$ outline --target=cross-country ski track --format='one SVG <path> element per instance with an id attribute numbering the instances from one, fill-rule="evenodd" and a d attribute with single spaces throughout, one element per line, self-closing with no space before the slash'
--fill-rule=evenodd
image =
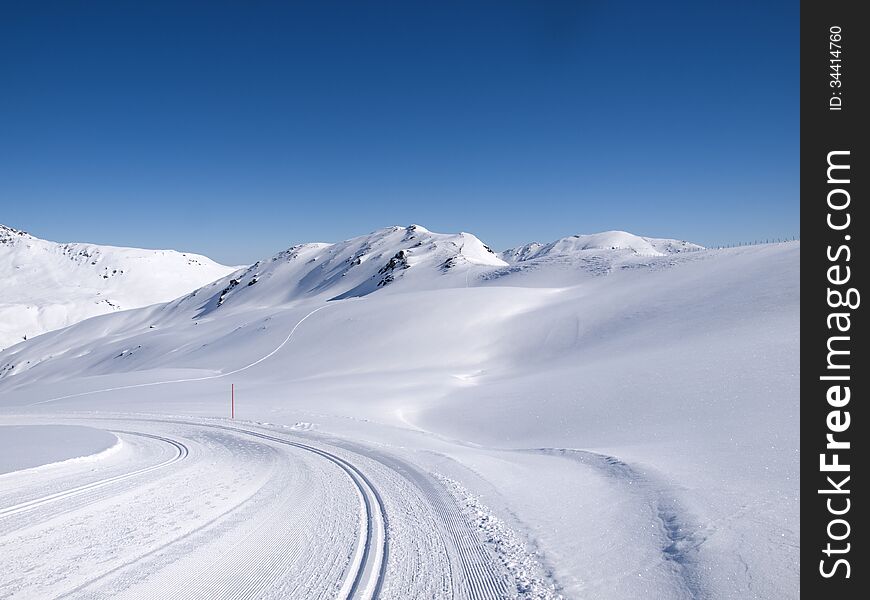
<path id="1" fill-rule="evenodd" d="M 95 462 L 71 462 L 41 467 L 38 476 L 25 470 L 0 476 L 0 552 L 0 570 L 21 575 L 2 581 L 0 597 L 19 598 L 142 598 L 442 598 L 477 599 L 514 597 L 508 576 L 477 531 L 433 476 L 380 451 L 370 456 L 302 433 L 289 433 L 235 421 L 129 415 L 41 415 L 24 422 L 72 423 L 110 431 L 121 440 L 122 451 Z M 99 389 L 37 401 L 31 406 L 97 394 L 120 393 L 127 389 L 221 378 L 259 365 L 285 347 L 301 324 L 325 306 L 306 313 L 276 348 L 249 364 L 220 374 Z"/>
<path id="2" fill-rule="evenodd" d="M 4 581 L 0 596 L 13 598 L 192 597 L 229 598 L 392 598 L 409 597 L 504 598 L 509 586 L 475 531 L 435 488 L 437 481 L 421 486 L 420 473 L 408 466 L 402 473 L 378 458 L 370 458 L 318 441 L 304 440 L 249 425 L 169 419 L 56 417 L 52 419 L 113 430 L 123 442 L 124 452 L 111 456 L 99 470 L 107 475 L 80 485 L 65 487 L 65 482 L 81 480 L 97 470 L 88 462 L 44 467 L 38 479 L 24 472 L 6 474 L 0 498 L 0 569 L 28 575 Z"/>

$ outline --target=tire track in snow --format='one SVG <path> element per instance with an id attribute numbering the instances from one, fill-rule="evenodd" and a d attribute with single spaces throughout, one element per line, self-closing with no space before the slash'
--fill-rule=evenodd
<path id="1" fill-rule="evenodd" d="M 333 305 L 326 304 L 309 312 L 298 321 L 280 344 L 267 354 L 248 364 L 228 372 L 205 376 L 143 383 L 126 385 L 81 392 L 55 397 L 25 405 L 26 407 L 30 407 L 73 398 L 81 397 L 94 394 L 171 384 L 203 381 L 219 379 L 245 371 L 269 359 L 282 349 L 290 340 L 300 325 L 311 316 L 320 311 Z"/>
<path id="2" fill-rule="evenodd" d="M 166 437 L 138 432 L 115 430 L 120 433 L 150 438 L 164 442 L 176 448 L 176 455 L 165 461 L 130 472 L 103 479 L 73 488 L 0 509 L 0 519 L 20 514 L 62 500 L 78 496 L 97 489 L 167 467 L 186 458 L 189 453 L 188 447 L 181 442 Z"/>

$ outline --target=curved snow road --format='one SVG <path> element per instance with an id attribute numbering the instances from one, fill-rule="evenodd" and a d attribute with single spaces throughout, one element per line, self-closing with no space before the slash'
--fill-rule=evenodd
<path id="1" fill-rule="evenodd" d="M 88 425 L 112 431 L 123 441 L 122 450 L 96 462 L 64 464 L 4 475 L 0 492 L 0 597 L 21 598 L 321 598 L 325 599 L 460 598 L 511 598 L 510 589 L 479 537 L 424 474 L 382 453 L 257 426 L 193 420 L 125 418 L 85 419 Z"/>
<path id="2" fill-rule="evenodd" d="M 101 479 L 66 490 L 54 493 L 0 509 L 0 519 L 5 518 L 38 508 L 50 503 L 64 500 L 79 495 L 159 469 L 169 466 L 178 461 L 186 458 L 189 453 L 188 448 L 181 442 L 160 436 L 130 431 L 119 431 L 116 433 L 122 433 L 155 439 L 166 443 L 176 449 L 177 453 L 166 461 L 129 472 Z"/>
<path id="3" fill-rule="evenodd" d="M 79 464 L 50 467 L 38 475 L 9 473 L 10 492 L 0 494 L 0 597 L 298 598 L 383 599 L 429 598 L 494 599 L 517 597 L 517 587 L 480 533 L 431 475 L 397 458 L 364 446 L 334 445 L 318 439 L 304 442 L 246 428 L 201 421 L 90 418 L 95 426 L 114 430 L 125 443 L 125 452 L 92 468 Z M 252 368 L 281 351 L 304 321 L 328 305 L 307 312 L 274 349 L 250 363 L 230 371 L 206 376 L 125 385 L 58 396 L 28 405 L 32 406 L 90 395 L 129 389 L 217 379 Z M 158 441 L 177 449 L 175 456 L 154 461 L 156 448 L 141 445 L 143 440 Z"/>
<path id="4" fill-rule="evenodd" d="M 332 462 L 345 472 L 356 487 L 363 511 L 361 515 L 361 529 L 364 533 L 359 538 L 352 565 L 338 595 L 339 598 L 377 598 L 380 593 L 386 569 L 388 549 L 387 528 L 387 517 L 380 494 L 363 472 L 351 463 L 337 455 L 310 445 L 242 428 L 218 425 L 210 425 L 210 427 L 239 433 L 305 450 Z"/>

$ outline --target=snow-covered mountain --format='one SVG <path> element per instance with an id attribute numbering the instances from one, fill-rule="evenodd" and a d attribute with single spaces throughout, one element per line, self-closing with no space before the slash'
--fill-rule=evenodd
<path id="1" fill-rule="evenodd" d="M 364 297 L 378 291 L 389 293 L 467 287 L 476 281 L 480 284 L 531 269 L 537 269 L 551 262 L 568 262 L 575 272 L 564 280 L 568 282 L 599 272 L 603 264 L 606 270 L 640 264 L 646 266 L 649 258 L 703 249 L 698 245 L 678 240 L 643 238 L 624 232 L 611 232 L 566 238 L 546 245 L 529 244 L 498 254 L 471 233 L 446 234 L 434 233 L 419 225 L 393 226 L 337 243 L 309 243 L 297 245 L 205 286 L 167 306 L 167 311 L 192 310 L 200 317 L 226 306 L 223 312 L 280 305 L 307 299 L 337 300 Z M 517 277 L 510 282 L 523 285 Z"/>
<path id="2" fill-rule="evenodd" d="M 569 236 L 547 244 L 534 242 L 506 250 L 500 254 L 502 258 L 511 263 L 523 262 L 547 257 L 568 256 L 579 256 L 585 254 L 598 254 L 609 251 L 628 251 L 634 255 L 647 256 L 660 256 L 682 252 L 702 250 L 703 246 L 680 240 L 642 237 L 623 231 L 609 231 L 594 234 Z"/>
<path id="3" fill-rule="evenodd" d="M 439 234 L 411 226 L 386 228 L 342 243 L 297 245 L 165 303 L 90 319 L 0 351 L 0 407 L 15 418 L 56 419 L 59 414 L 130 416 L 116 429 L 137 432 L 147 412 L 152 434 L 201 443 L 205 430 L 188 422 L 198 417 L 222 427 L 211 444 L 229 435 L 226 426 L 262 427 L 336 447 L 379 485 L 391 526 L 384 598 L 441 597 L 439 582 L 451 568 L 403 568 L 407 564 L 432 565 L 452 554 L 453 528 L 465 519 L 472 533 L 456 544 L 484 545 L 478 556 L 515 589 L 557 590 L 568 597 L 622 598 L 798 598 L 799 500 L 799 242 L 708 251 L 688 242 L 642 238 L 621 231 L 574 237 L 496 254 L 471 234 Z M 271 456 L 230 439 L 232 460 L 243 459 L 244 474 L 263 456 L 262 478 L 289 477 L 288 494 L 320 485 L 324 476 L 312 466 L 275 469 Z M 167 477 L 197 508 L 190 529 L 226 510 L 218 492 L 189 495 L 188 470 Z M 144 538 L 172 556 L 155 561 L 159 566 L 185 560 L 187 546 L 171 542 L 184 532 L 139 523 Z M 50 532 L 23 545 L 36 569 L 61 533 Z M 77 552 L 92 563 L 123 560 L 92 544 Z M 235 476 L 224 487 L 247 499 L 259 488 Z M 341 503 L 323 500 L 338 484 L 327 484 L 311 504 L 314 515 Z M 216 555 L 228 552 L 240 538 L 215 535 Z M 451 489 L 461 506 L 455 516 L 441 517 Z M 302 524 L 319 545 L 334 544 L 316 526 Z M 173 569 L 155 572 L 153 585 L 165 590 Z M 194 465 L 209 468 L 216 453 L 210 444 Z M 556 598 L 555 594 L 491 593 L 491 597 Z M 347 493 L 345 514 L 360 514 L 355 494 Z M 461 560 L 451 558 L 456 580 L 468 579 Z M 229 422 L 230 383 L 235 386 L 235 422 Z M 527 581 L 504 570 L 504 565 L 521 565 Z M 275 561 L 288 556 L 282 541 L 274 547 Z M 434 539 L 442 550 L 413 549 Z M 70 580 L 56 589 L 76 589 L 84 583 Z M 155 502 L 155 515 L 173 502 Z"/>
<path id="4" fill-rule="evenodd" d="M 470 233 L 448 234 L 433 233 L 418 224 L 405 227 L 389 227 L 335 244 L 315 243 L 296 245 L 268 259 L 255 263 L 243 271 L 204 287 L 179 302 L 179 306 L 197 305 L 203 315 L 225 305 L 276 306 L 304 298 L 340 299 L 365 296 L 377 291 L 386 289 L 419 290 L 466 286 L 469 273 L 507 266 L 506 262 L 476 237 Z"/>
<path id="5" fill-rule="evenodd" d="M 0 224 L 0 278 L 4 282 L 0 292 L 0 348 L 4 348 L 47 331 L 55 330 L 96 315 L 168 301 L 234 271 L 235 267 L 221 265 L 201 255 L 165 250 L 151 250 L 106 246 L 83 243 L 57 243 L 40 239 L 22 231 Z"/>
<path id="6" fill-rule="evenodd" d="M 419 225 L 389 227 L 337 243 L 308 243 L 295 245 L 271 257 L 235 271 L 171 301 L 113 319 L 97 320 L 81 325 L 76 334 L 64 334 L 63 346 L 68 347 L 69 335 L 96 344 L 83 354 L 70 353 L 92 363 L 96 355 L 111 358 L 116 346 L 104 343 L 107 333 L 118 342 L 118 356 L 128 356 L 146 347 L 134 339 L 143 329 L 152 337 L 155 329 L 176 334 L 192 325 L 208 325 L 196 329 L 198 344 L 190 345 L 191 331 L 177 338 L 197 354 L 227 332 L 237 330 L 239 319 L 246 325 L 263 314 L 306 304 L 411 293 L 415 294 L 470 287 L 519 287 L 543 289 L 575 285 L 594 276 L 630 268 L 660 269 L 674 265 L 669 259 L 680 250 L 700 250 L 701 246 L 676 240 L 643 238 L 624 232 L 610 232 L 565 238 L 546 245 L 530 244 L 498 254 L 471 233 L 446 234 L 434 233 Z M 0 378 L 19 376 L 44 360 L 60 355 L 56 349 L 25 361 L 11 357 L 28 356 L 29 352 L 16 349 L 0 354 Z M 113 281 L 102 276 L 106 271 L 94 246 L 60 245 L 63 255 L 97 269 L 96 281 Z M 142 367 L 141 361 L 96 361 L 97 371 Z M 179 366 L 182 347 L 166 353 L 165 348 L 153 355 L 157 362 Z M 27 344 L 28 349 L 52 346 L 49 341 L 33 340 Z M 168 252 L 173 259 L 192 256 Z M 76 368 L 86 372 L 89 368 L 80 363 Z M 676 248 L 669 254 L 658 249 Z M 207 259 L 198 256 L 191 264 Z M 56 245 L 44 242 L 51 251 Z"/>

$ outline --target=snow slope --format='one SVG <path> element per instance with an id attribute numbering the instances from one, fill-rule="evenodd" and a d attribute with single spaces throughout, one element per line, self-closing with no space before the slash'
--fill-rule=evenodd
<path id="1" fill-rule="evenodd" d="M 25 426 L 8 426 L 0 428 L 0 475 L 10 472 L 44 466 L 65 461 L 90 459 L 116 446 L 118 439 L 113 435 L 100 429 L 66 425 L 27 425 Z"/>
<path id="2" fill-rule="evenodd" d="M 380 506 L 391 547 L 384 552 L 383 576 L 372 576 L 378 559 L 361 569 L 386 598 L 433 596 L 448 588 L 454 597 L 707 598 L 799 598 L 798 442 L 799 242 L 712 251 L 681 242 L 605 234 L 495 256 L 474 236 L 433 234 L 419 227 L 396 227 L 341 243 L 297 246 L 171 302 L 89 320 L 0 352 L 0 406 L 8 423 L 116 418 L 115 430 L 145 431 L 128 420 L 146 417 L 174 423 L 148 431 L 171 439 L 201 439 L 182 420 L 227 425 L 230 383 L 236 389 L 236 423 L 340 455 L 371 482 L 357 497 L 363 515 Z M 112 590 L 113 580 L 141 591 L 172 578 L 170 568 L 146 562 L 132 551 L 126 560 L 142 565 L 138 576 L 107 574 L 96 589 Z M 325 482 L 339 506 L 352 506 L 353 489 L 330 483 L 323 466 L 311 466 L 311 482 Z M 171 531 L 140 524 L 170 560 L 180 550 Z M 342 583 L 341 572 L 291 563 L 287 572 Z M 204 525 L 214 550 L 233 547 L 216 526 Z M 296 489 L 256 465 L 257 481 Z M 53 544 L 57 534 L 49 528 L 27 544 Z M 405 569 L 416 561 L 429 565 L 414 580 Z M 305 529 L 327 547 L 331 530 Z M 4 565 L 5 572 L 25 573 L 28 564 Z M 335 540 L 336 547 L 353 548 L 353 540 Z M 256 489 L 227 483 L 240 494 Z M 46 590 L 34 579 L 32 596 Z M 51 590 L 70 589 L 72 578 Z"/>
<path id="3" fill-rule="evenodd" d="M 236 269 L 218 264 L 203 256 L 169 250 L 150 250 L 104 246 L 80 243 L 61 244 L 40 239 L 21 231 L 0 224 L 0 278 L 4 283 L 0 293 L 0 349 L 47 331 L 58 329 L 93 316 L 168 301 L 229 273 Z"/>

